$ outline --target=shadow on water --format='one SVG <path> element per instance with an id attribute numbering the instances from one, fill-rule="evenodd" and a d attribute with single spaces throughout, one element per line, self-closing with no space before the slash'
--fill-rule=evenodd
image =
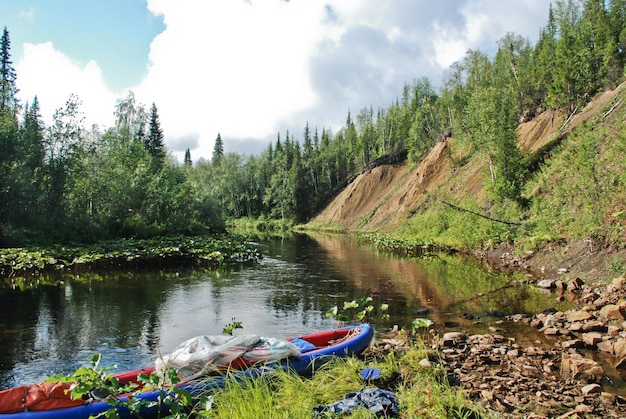
<path id="1" fill-rule="evenodd" d="M 483 331 L 507 314 L 536 312 L 558 305 L 553 298 L 535 290 L 519 285 L 509 276 L 487 270 L 478 263 L 456 257 L 444 256 L 427 260 L 408 259 L 380 253 L 369 246 L 360 246 L 350 237 L 295 235 L 284 238 L 264 238 L 257 241 L 264 257 L 258 264 L 211 271 L 184 267 L 176 269 L 123 272 L 103 272 L 64 276 L 57 286 L 42 286 L 24 291 L 0 289 L 0 301 L 4 313 L 0 321 L 0 388 L 41 381 L 53 374 L 73 372 L 77 367 L 87 364 L 93 352 L 102 353 L 104 365 L 117 365 L 122 371 L 151 365 L 159 354 L 167 353 L 184 340 L 203 334 L 221 334 L 223 327 L 236 318 L 245 328 L 234 333 L 249 333 L 284 338 L 335 327 L 335 320 L 324 315 L 333 305 L 343 306 L 343 302 L 371 296 L 375 303 L 389 303 L 390 321 L 371 319 L 378 332 L 397 325 L 408 325 L 415 317 L 428 317 L 439 326 L 446 324 Z M 499 325 L 510 329 L 507 333 L 532 336 L 529 330 L 514 330 L 519 326 Z"/>

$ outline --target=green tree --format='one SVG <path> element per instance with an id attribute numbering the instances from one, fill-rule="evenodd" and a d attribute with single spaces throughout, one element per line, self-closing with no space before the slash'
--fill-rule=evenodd
<path id="1" fill-rule="evenodd" d="M 192 162 L 190 150 L 188 147 L 185 152 L 184 159 L 184 166 L 186 167 L 190 167 L 192 166 Z"/>
<path id="2" fill-rule="evenodd" d="M 606 8 L 605 0 L 587 0 L 582 13 L 581 26 L 580 30 L 589 53 L 591 78 L 590 76 L 589 87 L 590 94 L 595 94 L 601 87 L 614 85 L 622 75 L 624 69 L 619 65 L 618 49 L 619 39 L 615 35 L 613 31 L 610 13 Z"/>
<path id="3" fill-rule="evenodd" d="M 58 224 L 65 221 L 67 206 L 66 200 L 70 176 L 78 170 L 85 144 L 84 131 L 84 116 L 80 110 L 81 102 L 76 95 L 70 95 L 64 107 L 56 110 L 53 116 L 53 124 L 48 129 L 44 140 L 44 144 L 46 153 L 44 200 L 45 211 L 48 218 L 48 222 L 52 224 Z"/>
<path id="4" fill-rule="evenodd" d="M 17 219 L 21 219 L 26 226 L 32 226 L 38 221 L 38 216 L 41 211 L 41 204 L 40 193 L 42 189 L 42 180 L 44 165 L 45 150 L 43 142 L 45 127 L 41 118 L 39 104 L 36 95 L 31 105 L 25 104 L 23 121 L 19 130 L 19 141 L 17 154 L 21 156 L 15 167 L 16 177 L 15 187 L 19 190 L 18 208 L 15 208 L 14 213 Z"/>
<path id="5" fill-rule="evenodd" d="M 161 127 L 157 108 L 154 102 L 151 106 L 148 127 L 148 135 L 145 141 L 145 145 L 153 160 L 153 168 L 156 173 L 163 167 L 165 161 L 166 155 L 164 143 L 164 135 Z"/>
<path id="6" fill-rule="evenodd" d="M 515 102 L 514 103 L 515 111 L 521 119 L 528 119 L 534 117 L 539 104 L 533 96 L 533 82 L 532 78 L 533 56 L 533 48 L 528 40 L 518 35 L 509 33 L 498 42 L 498 51 L 495 57 L 494 64 L 494 68 L 496 80 L 495 83 L 501 86 L 508 86 L 513 90 Z"/>
<path id="7" fill-rule="evenodd" d="M 557 1 L 556 5 L 555 16 L 558 29 L 558 37 L 555 50 L 555 65 L 552 82 L 548 90 L 548 100 L 550 105 L 557 108 L 563 107 L 572 112 L 588 100 L 593 89 L 589 87 L 593 76 L 591 64 L 591 54 L 585 42 L 585 37 L 581 27 L 581 14 L 577 2 L 573 0 Z"/>
<path id="8" fill-rule="evenodd" d="M 224 146 L 220 133 L 218 133 L 215 141 L 214 144 L 212 156 L 212 162 L 214 166 L 219 166 L 221 163 L 221 161 L 224 156 Z"/>
<path id="9" fill-rule="evenodd" d="M 0 42 L 0 162 L 0 227 L 4 225 L 13 218 L 14 212 L 11 206 L 15 201 L 13 183 L 16 174 L 14 168 L 20 159 L 17 154 L 18 150 L 17 146 L 18 124 L 17 116 L 18 106 L 16 96 L 17 90 L 15 82 L 16 74 L 11 61 L 10 50 L 10 40 L 8 31 L 5 26 Z M 2 242 L 3 233 L 0 229 L 0 242 Z"/>
<path id="10" fill-rule="evenodd" d="M 0 41 L 0 114 L 3 114 L 8 111 L 15 115 L 18 108 L 18 102 L 16 96 L 18 90 L 15 82 L 16 80 L 16 73 L 11 60 L 10 49 L 10 39 L 9 32 L 5 26 Z"/>
<path id="11" fill-rule="evenodd" d="M 612 37 L 615 43 L 615 60 L 614 65 L 612 68 L 618 79 L 623 75 L 624 67 L 626 60 L 626 0 L 611 0 L 609 6 L 609 18 Z M 609 79 L 612 78 L 610 74 Z"/>
<path id="12" fill-rule="evenodd" d="M 129 91 L 126 98 L 117 100 L 115 112 L 115 128 L 118 132 L 118 134 L 142 143 L 146 142 L 146 127 L 148 124 L 148 115 L 143 105 L 137 103 L 133 92 Z"/>
<path id="13" fill-rule="evenodd" d="M 412 87 L 413 95 L 411 108 L 413 113 L 413 118 L 407 143 L 407 147 L 410 158 L 414 161 L 419 161 L 423 155 L 427 152 L 440 137 L 445 127 L 445 119 L 441 113 L 439 107 L 438 98 L 430 82 L 426 77 L 416 81 Z"/>

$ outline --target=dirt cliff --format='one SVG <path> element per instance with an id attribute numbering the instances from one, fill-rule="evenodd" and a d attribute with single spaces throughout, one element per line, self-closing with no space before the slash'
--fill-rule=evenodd
<path id="1" fill-rule="evenodd" d="M 310 224 L 314 226 L 333 227 L 349 231 L 358 230 L 388 232 L 393 231 L 401 221 L 409 217 L 421 206 L 428 205 L 437 202 L 438 197 L 430 192 L 444 191 L 451 196 L 472 196 L 478 202 L 483 201 L 485 192 L 483 188 L 485 178 L 488 174 L 487 161 L 471 160 L 461 166 L 453 164 L 454 160 L 462 157 L 457 142 L 453 137 L 436 144 L 426 156 L 418 163 L 405 162 L 400 164 L 378 166 L 357 176 Z M 623 94 L 626 89 L 626 83 L 617 88 L 599 95 L 583 109 L 571 117 L 548 109 L 530 121 L 522 123 L 518 128 L 518 145 L 523 151 L 532 152 L 558 143 L 567 133 L 596 114 L 618 95 Z"/>

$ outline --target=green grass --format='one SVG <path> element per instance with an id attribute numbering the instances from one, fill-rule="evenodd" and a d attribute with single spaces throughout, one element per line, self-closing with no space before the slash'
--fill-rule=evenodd
<path id="1" fill-rule="evenodd" d="M 405 418 L 441 418 L 490 417 L 487 412 L 472 403 L 461 390 L 452 387 L 447 383 L 445 371 L 433 361 L 433 367 L 427 368 L 418 365 L 421 360 L 428 357 L 430 352 L 425 346 L 412 348 L 403 355 L 391 353 L 381 360 L 337 359 L 319 369 L 312 378 L 309 379 L 279 371 L 275 376 L 241 382 L 232 382 L 226 387 L 213 395 L 213 403 L 211 409 L 204 413 L 211 418 L 219 418 L 226 417 L 238 419 L 279 418 L 311 418 L 314 406 L 327 405 L 339 400 L 347 393 L 361 389 L 363 385 L 360 378 L 360 371 L 364 368 L 379 368 L 382 372 L 381 378 L 375 383 L 381 388 L 393 391 L 398 398 L 401 416 Z M 367 409 L 359 409 L 349 417 L 358 419 L 374 417 Z"/>

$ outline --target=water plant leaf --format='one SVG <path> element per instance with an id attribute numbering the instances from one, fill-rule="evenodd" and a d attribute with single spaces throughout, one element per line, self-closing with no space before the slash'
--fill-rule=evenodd
<path id="1" fill-rule="evenodd" d="M 432 326 L 434 323 L 432 320 L 423 318 L 417 318 L 412 321 L 411 325 L 413 329 L 426 329 Z"/>

